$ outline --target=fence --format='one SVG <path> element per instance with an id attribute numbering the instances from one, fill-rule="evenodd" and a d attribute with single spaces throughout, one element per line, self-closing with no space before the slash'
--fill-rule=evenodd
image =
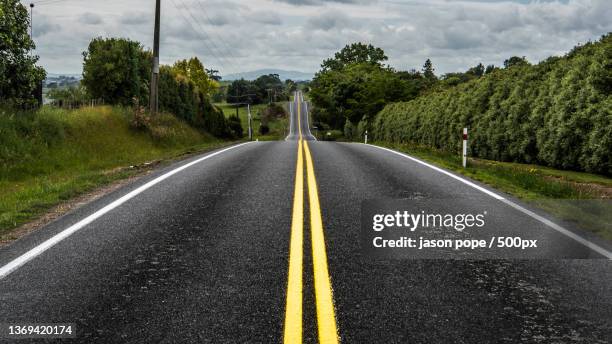
<path id="1" fill-rule="evenodd" d="M 105 105 L 104 99 L 79 100 L 68 100 L 61 99 L 57 100 L 52 100 L 48 105 L 64 109 L 77 109 L 85 107 L 93 107 L 98 106 Z"/>

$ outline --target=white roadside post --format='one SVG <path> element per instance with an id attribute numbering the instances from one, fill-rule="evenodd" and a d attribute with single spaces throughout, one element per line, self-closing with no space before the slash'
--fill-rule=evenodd
<path id="1" fill-rule="evenodd" d="M 366 129 L 365 134 L 365 144 L 368 144 L 368 132 Z"/>
<path id="2" fill-rule="evenodd" d="M 250 104 L 247 104 L 248 118 L 249 131 L 248 136 L 249 134 L 249 140 L 252 140 L 253 138 L 252 125 L 252 121 L 250 109 Z"/>
<path id="3" fill-rule="evenodd" d="M 467 166 L 467 153 L 468 135 L 468 128 L 464 128 L 463 131 L 463 160 L 463 167 L 466 168 Z"/>

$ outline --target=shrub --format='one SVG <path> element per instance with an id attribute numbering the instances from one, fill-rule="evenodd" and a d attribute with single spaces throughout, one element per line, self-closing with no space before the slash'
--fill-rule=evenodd
<path id="1" fill-rule="evenodd" d="M 461 133 L 463 127 L 470 127 L 470 155 L 493 160 L 539 164 L 557 168 L 577 170 L 612 175 L 612 99 L 609 84 L 612 77 L 612 34 L 608 34 L 599 41 L 576 48 L 563 58 L 550 58 L 537 65 L 519 64 L 506 69 L 499 69 L 478 79 L 420 97 L 408 102 L 393 103 L 387 106 L 376 116 L 371 129 L 375 140 L 403 143 L 415 143 L 450 152 L 458 152 L 461 148 Z"/>

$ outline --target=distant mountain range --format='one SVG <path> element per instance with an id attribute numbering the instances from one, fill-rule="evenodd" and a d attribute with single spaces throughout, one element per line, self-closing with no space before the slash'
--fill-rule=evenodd
<path id="1" fill-rule="evenodd" d="M 278 69 L 262 69 L 254 71 L 230 74 L 223 76 L 223 80 L 239 80 L 237 79 L 253 80 L 257 79 L 259 76 L 271 74 L 278 74 L 281 80 L 290 79 L 296 81 L 304 81 L 311 80 L 315 76 L 311 73 L 307 73 L 298 71 L 290 71 Z"/>

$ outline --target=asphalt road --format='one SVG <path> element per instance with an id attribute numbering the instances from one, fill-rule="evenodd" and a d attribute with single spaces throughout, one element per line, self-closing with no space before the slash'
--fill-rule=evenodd
<path id="1" fill-rule="evenodd" d="M 77 338 L 64 340 L 71 343 L 277 343 L 294 341 L 308 343 L 605 343 L 612 342 L 612 265 L 609 259 L 558 260 L 567 252 L 594 259 L 602 255 L 506 203 L 521 204 L 504 195 L 504 201 L 420 163 L 370 145 L 316 141 L 309 129 L 307 105 L 299 97 L 291 106 L 291 129 L 285 141 L 248 143 L 203 159 L 199 157 L 176 163 L 76 210 L 0 250 L 0 323 L 76 323 Z M 494 215 L 494 227 L 501 233 L 529 235 L 540 240 L 541 245 L 532 260 L 376 259 L 362 252 L 360 240 L 361 202 L 374 199 L 449 200 L 445 207 L 487 208 Z M 70 235 L 24 259 L 24 254 L 103 209 L 108 210 Z M 586 233 L 575 233 L 608 249 Z M 17 343 L 40 342 L 23 338 Z M 189 167 L 165 176 L 183 165 Z M 20 263 L 1 271 L 16 260 Z"/>

